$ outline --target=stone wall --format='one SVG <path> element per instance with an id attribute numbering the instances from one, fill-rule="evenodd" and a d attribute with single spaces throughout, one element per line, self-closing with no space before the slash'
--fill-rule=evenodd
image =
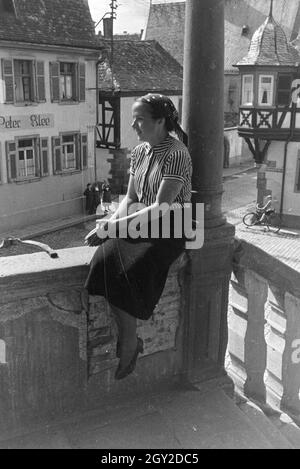
<path id="1" fill-rule="evenodd" d="M 295 415 L 300 415 L 300 399 L 299 395 L 300 383 L 300 272 L 296 271 L 254 246 L 241 240 L 237 246 L 235 257 L 235 268 L 231 283 L 229 302 L 228 323 L 229 328 L 228 359 L 228 370 L 238 389 L 246 395 Z"/>
<path id="2" fill-rule="evenodd" d="M 141 391 L 152 391 L 159 385 L 169 385 L 179 380 L 182 370 L 183 324 L 182 309 L 183 283 L 182 278 L 187 260 L 185 253 L 171 267 L 163 294 L 150 321 L 138 321 L 138 334 L 143 338 L 145 346 L 144 354 L 138 360 L 136 371 L 124 381 L 114 381 L 114 374 L 117 363 L 115 356 L 116 338 L 116 328 L 105 300 L 101 297 L 87 297 L 83 285 L 94 248 L 76 248 L 58 251 L 59 259 L 52 259 L 45 253 L 1 258 L 0 296 L 0 438 L 12 433 L 21 433 L 31 426 L 52 421 L 72 413 L 94 408 L 117 400 L 122 394 L 122 399 Z"/>

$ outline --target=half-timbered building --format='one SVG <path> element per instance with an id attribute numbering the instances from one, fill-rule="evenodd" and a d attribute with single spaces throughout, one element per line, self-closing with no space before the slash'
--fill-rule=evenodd
<path id="1" fill-rule="evenodd" d="M 238 130 L 239 134 L 247 143 L 258 166 L 258 202 L 263 203 L 266 195 L 272 195 L 274 207 L 279 211 L 286 226 L 295 227 L 300 227 L 300 100 L 299 96 L 300 72 L 299 37 L 290 43 L 281 25 L 276 22 L 273 16 L 273 2 L 271 1 L 270 13 L 261 26 L 257 29 L 252 38 L 247 55 L 237 63 L 241 80 L 240 115 Z"/>

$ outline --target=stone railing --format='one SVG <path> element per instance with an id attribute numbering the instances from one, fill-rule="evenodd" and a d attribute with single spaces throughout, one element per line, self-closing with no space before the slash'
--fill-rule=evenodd
<path id="1" fill-rule="evenodd" d="M 238 389 L 247 396 L 296 416 L 300 416 L 300 398 L 299 394 L 300 384 L 300 272 L 279 261 L 260 249 L 244 241 L 237 241 L 235 254 L 234 271 L 231 281 L 228 318 L 229 332 L 228 355 L 227 371 L 234 381 Z"/>
<path id="2" fill-rule="evenodd" d="M 171 267 L 163 294 L 152 318 L 146 322 L 138 321 L 138 333 L 144 340 L 144 354 L 139 357 L 136 370 L 127 380 L 115 381 L 114 374 L 117 363 L 115 356 L 116 329 L 108 310 L 108 305 L 102 297 L 88 297 L 83 287 L 88 270 L 88 265 L 95 248 L 82 247 L 58 251 L 58 259 L 52 259 L 45 253 L 39 253 L 1 258 L 0 289 L 0 437 L 8 432 L 22 432 L 29 426 L 47 422 L 71 413 L 98 407 L 141 391 L 154 391 L 156 386 L 169 385 L 178 380 L 183 368 L 183 339 L 184 335 L 183 312 L 183 276 L 189 257 L 184 253 Z"/>

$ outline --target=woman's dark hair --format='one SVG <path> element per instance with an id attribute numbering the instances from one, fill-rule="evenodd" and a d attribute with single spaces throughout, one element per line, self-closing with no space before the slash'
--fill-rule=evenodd
<path id="1" fill-rule="evenodd" d="M 178 137 L 187 147 L 188 143 L 188 138 L 186 133 L 184 132 L 179 123 L 179 117 L 178 112 L 175 107 L 171 99 L 166 96 L 159 94 L 150 94 L 137 98 L 136 102 L 141 102 L 149 105 L 151 109 L 151 114 L 154 119 L 165 118 L 166 126 L 168 132 L 174 131 Z"/>

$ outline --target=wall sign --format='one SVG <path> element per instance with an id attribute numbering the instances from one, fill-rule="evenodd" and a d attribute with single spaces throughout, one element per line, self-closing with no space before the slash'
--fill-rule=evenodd
<path id="1" fill-rule="evenodd" d="M 37 129 L 50 128 L 54 127 L 54 114 L 31 114 L 29 115 L 16 116 L 6 115 L 0 115 L 0 131 L 20 130 L 33 129 Z"/>

